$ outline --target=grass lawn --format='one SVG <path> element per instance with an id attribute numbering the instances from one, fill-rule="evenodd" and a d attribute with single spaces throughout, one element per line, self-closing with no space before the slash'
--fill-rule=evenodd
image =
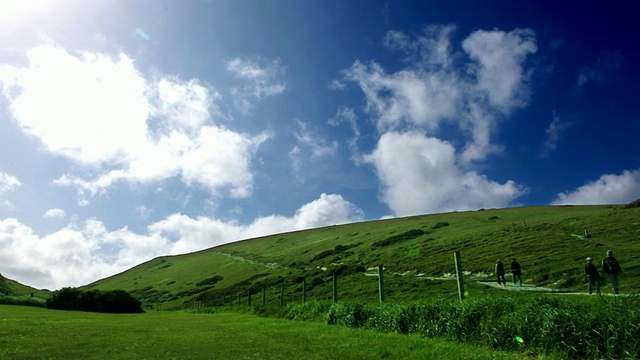
<path id="1" fill-rule="evenodd" d="M 0 359 L 357 359 L 516 359 L 517 355 L 438 340 L 426 339 L 421 337 L 377 332 L 316 323 L 263 318 L 251 315 L 231 313 L 201 314 L 188 314 L 181 312 L 153 312 L 142 314 L 122 315 L 59 311 L 30 307 L 0 305 Z"/>

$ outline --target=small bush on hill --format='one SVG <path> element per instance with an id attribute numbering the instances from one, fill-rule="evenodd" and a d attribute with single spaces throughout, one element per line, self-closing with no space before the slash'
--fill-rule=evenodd
<path id="1" fill-rule="evenodd" d="M 220 281 L 224 279 L 222 276 L 218 275 L 217 275 L 210 278 L 200 281 L 196 283 L 196 286 L 211 285 L 213 285 Z"/>
<path id="2" fill-rule="evenodd" d="M 357 243 L 349 245 L 340 245 L 342 244 L 337 245 L 334 249 L 330 250 L 326 250 L 319 253 L 310 260 L 310 262 L 312 262 L 323 259 L 329 256 L 333 255 L 337 255 L 342 253 L 351 248 L 358 246 L 362 244 L 362 242 Z"/>
<path id="3" fill-rule="evenodd" d="M 46 301 L 46 305 L 48 309 L 69 310 L 112 313 L 143 313 L 141 303 L 130 294 L 123 290 L 102 291 L 96 290 L 83 291 L 79 289 L 67 287 L 54 292 L 52 298 Z"/>
<path id="4" fill-rule="evenodd" d="M 627 209 L 636 208 L 640 207 L 640 199 L 639 199 L 625 205 L 624 208 Z"/>
<path id="5" fill-rule="evenodd" d="M 413 239 L 425 234 L 425 231 L 418 229 L 413 229 L 398 235 L 392 236 L 383 240 L 375 242 L 371 245 L 372 249 L 380 248 L 386 246 Z"/>
<path id="6" fill-rule="evenodd" d="M 433 226 L 432 229 L 436 229 L 444 227 L 449 226 L 449 223 L 447 222 L 439 222 Z"/>

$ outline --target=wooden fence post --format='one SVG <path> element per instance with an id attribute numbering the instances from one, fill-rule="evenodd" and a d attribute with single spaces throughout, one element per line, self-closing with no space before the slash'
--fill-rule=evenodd
<path id="1" fill-rule="evenodd" d="M 302 300 L 304 304 L 306 301 L 306 279 L 303 279 L 302 284 Z"/>
<path id="2" fill-rule="evenodd" d="M 338 290 L 337 279 L 337 275 L 334 271 L 333 276 L 333 302 L 336 303 L 338 302 Z"/>
<path id="3" fill-rule="evenodd" d="M 464 290 L 463 275 L 461 262 L 460 253 L 459 251 L 455 251 L 454 254 L 454 259 L 456 271 L 457 281 L 458 284 L 459 298 L 461 302 L 465 297 Z"/>
<path id="4" fill-rule="evenodd" d="M 248 306 L 251 306 L 251 290 L 249 290 L 248 293 Z"/>
<path id="5" fill-rule="evenodd" d="M 384 289 L 383 270 L 383 265 L 378 265 L 379 288 L 379 299 L 381 303 L 384 302 Z"/>

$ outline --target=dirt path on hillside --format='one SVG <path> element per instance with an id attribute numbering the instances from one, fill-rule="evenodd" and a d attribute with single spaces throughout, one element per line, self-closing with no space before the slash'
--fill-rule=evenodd
<path id="1" fill-rule="evenodd" d="M 495 281 L 489 280 L 465 280 L 465 282 L 473 282 L 492 287 L 502 289 L 506 291 L 520 291 L 542 293 L 548 293 L 564 295 L 590 295 L 587 291 L 583 292 L 577 292 L 566 289 L 554 289 L 528 284 L 513 284 L 512 282 L 508 282 L 504 285 L 499 284 Z M 279 268 L 287 268 L 287 267 L 277 263 L 269 263 L 248 259 L 240 256 L 222 252 L 215 252 L 216 254 L 226 256 L 236 260 L 245 262 L 265 267 L 270 269 Z M 417 277 L 432 280 L 439 280 L 452 281 L 457 279 L 452 276 L 431 276 L 417 275 Z M 369 271 L 365 272 L 365 276 L 378 276 L 377 272 Z M 615 294 L 604 292 L 600 295 L 607 296 L 614 296 Z M 630 295 L 628 294 L 618 294 L 621 295 Z"/>
<path id="2" fill-rule="evenodd" d="M 543 293 L 548 293 L 562 295 L 591 295 L 587 291 L 581 292 L 577 292 L 573 290 L 563 289 L 555 289 L 537 286 L 530 284 L 522 284 L 522 286 L 509 282 L 504 285 L 498 284 L 497 281 L 489 280 L 465 280 L 466 283 L 472 282 L 508 291 L 530 292 Z M 432 280 L 456 280 L 456 277 L 444 277 L 418 276 L 421 278 Z M 615 296 L 615 294 L 608 292 L 603 287 L 601 295 L 606 296 Z M 619 295 L 627 296 L 631 294 L 617 294 Z"/>
<path id="3" fill-rule="evenodd" d="M 564 289 L 554 289 L 548 288 L 527 284 L 520 285 L 507 282 L 507 285 L 501 285 L 494 281 L 476 281 L 474 282 L 493 287 L 503 289 L 507 291 L 526 291 L 535 292 L 550 293 L 562 295 L 597 295 L 595 294 L 589 294 L 587 291 L 583 292 L 578 292 L 570 290 Z M 606 289 L 602 289 L 601 296 L 615 296 L 616 294 L 606 292 Z M 623 295 L 630 295 L 628 294 L 618 294 L 618 296 Z"/>
<path id="4" fill-rule="evenodd" d="M 216 254 L 226 256 L 238 261 L 240 261 L 248 263 L 265 267 L 270 269 L 281 268 L 288 268 L 278 263 L 270 263 L 262 262 L 245 258 L 243 257 L 231 254 L 222 252 L 213 252 Z"/>

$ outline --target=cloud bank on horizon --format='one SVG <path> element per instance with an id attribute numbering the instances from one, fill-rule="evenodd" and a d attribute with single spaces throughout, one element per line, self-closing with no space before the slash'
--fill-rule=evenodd
<path id="1" fill-rule="evenodd" d="M 631 44 L 602 44 L 573 36 L 552 19 L 518 12 L 522 24 L 507 24 L 490 17 L 478 23 L 458 21 L 459 9 L 441 9 L 441 18 L 411 18 L 406 10 L 389 6 L 391 17 L 369 9 L 358 16 L 373 22 L 360 30 L 349 28 L 349 21 L 311 1 L 297 10 L 318 20 L 304 25 L 299 17 L 272 18 L 286 11 L 279 3 L 251 24 L 257 29 L 249 35 L 241 31 L 249 25 L 241 7 L 232 2 L 188 4 L 182 13 L 173 12 L 171 2 L 102 5 L 81 14 L 73 0 L 56 7 L 21 10 L 22 20 L 4 24 L 7 35 L 20 31 L 21 36 L 0 37 L 0 116 L 0 273 L 28 285 L 49 289 L 81 285 L 115 274 L 158 256 L 191 252 L 230 242 L 264 235 L 393 216 L 533 205 L 626 203 L 640 198 L 640 157 L 633 135 L 639 128 L 637 92 L 624 92 L 638 76 Z M 73 32 L 59 25 L 60 17 L 79 19 Z M 208 32 L 197 31 L 199 23 L 212 27 Z M 318 34 L 330 22 L 334 30 Z M 283 28 L 300 28 L 295 35 Z M 347 2 L 339 6 L 354 7 L 358 4 Z M 594 98 L 602 103 L 593 110 Z M 181 35 L 170 30 L 181 26 Z"/>

